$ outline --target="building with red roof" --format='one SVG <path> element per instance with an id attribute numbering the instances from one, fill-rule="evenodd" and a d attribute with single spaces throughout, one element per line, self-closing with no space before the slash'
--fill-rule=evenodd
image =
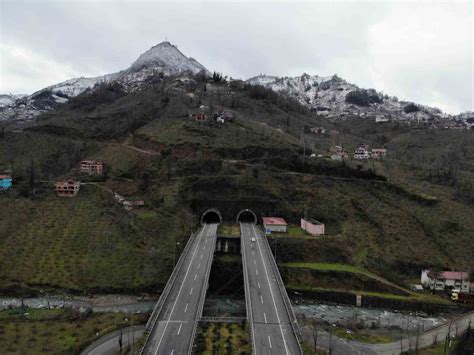
<path id="1" fill-rule="evenodd" d="M 265 230 L 265 231 L 276 232 L 287 232 L 287 227 L 288 225 L 284 218 L 278 217 L 263 217 L 263 223 Z"/>
<path id="2" fill-rule="evenodd" d="M 82 160 L 80 163 L 80 172 L 83 173 L 90 175 L 99 175 L 103 173 L 103 163 L 99 161 L 89 160 Z"/>
<path id="3" fill-rule="evenodd" d="M 464 293 L 470 293 L 470 276 L 468 272 L 452 271 L 443 271 L 437 272 L 430 270 L 422 270 L 421 279 L 421 284 L 426 288 L 442 291 L 450 288 L 459 290 Z"/>

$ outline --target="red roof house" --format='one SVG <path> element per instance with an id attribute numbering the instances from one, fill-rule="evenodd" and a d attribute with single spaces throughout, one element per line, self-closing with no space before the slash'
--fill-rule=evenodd
<path id="1" fill-rule="evenodd" d="M 263 224 L 266 231 L 277 232 L 287 232 L 287 223 L 284 218 L 278 217 L 263 217 Z"/>

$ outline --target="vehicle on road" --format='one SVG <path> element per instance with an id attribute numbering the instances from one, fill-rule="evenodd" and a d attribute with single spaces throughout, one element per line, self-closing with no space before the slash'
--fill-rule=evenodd
<path id="1" fill-rule="evenodd" d="M 254 238 L 253 236 L 251 239 L 252 242 L 255 242 L 256 240 L 255 236 Z"/>

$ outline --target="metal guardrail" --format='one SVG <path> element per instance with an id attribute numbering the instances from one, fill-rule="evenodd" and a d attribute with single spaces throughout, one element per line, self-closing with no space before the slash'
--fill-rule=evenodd
<path id="1" fill-rule="evenodd" d="M 290 324 L 296 337 L 301 355 L 303 352 L 301 344 L 301 332 L 293 309 L 291 304 L 285 287 L 283 282 L 275 260 L 272 253 L 269 243 L 264 233 L 256 230 L 259 234 L 263 235 L 264 243 L 266 249 L 269 257 L 271 266 L 276 276 L 276 281 L 282 295 L 284 303 L 288 316 L 290 320 Z"/>
<path id="2" fill-rule="evenodd" d="M 206 285 L 201 292 L 201 298 L 199 303 L 195 321 L 194 322 L 190 345 L 188 352 L 188 354 L 192 354 L 194 343 L 195 335 L 197 330 L 198 320 L 201 318 L 204 306 L 206 293 L 207 293 L 208 286 L 210 274 L 210 270 L 212 266 L 212 262 L 217 242 L 217 233 L 214 239 L 215 239 L 211 249 L 210 256 L 207 262 L 205 278 L 204 285 Z"/>
<path id="3" fill-rule="evenodd" d="M 184 261 L 188 254 L 192 244 L 194 244 L 195 236 L 199 233 L 199 229 L 198 232 L 191 234 L 189 239 L 177 263 L 174 268 L 170 277 L 157 303 L 154 308 L 150 317 L 146 324 L 145 337 L 144 345 L 142 347 L 139 354 L 142 355 L 150 337 L 151 331 L 154 327 L 162 310 L 164 304 L 169 295 L 170 292 L 180 270 Z"/>
<path id="4" fill-rule="evenodd" d="M 246 260 L 245 248 L 244 243 L 244 239 L 241 232 L 241 248 L 242 260 L 244 271 L 244 285 L 245 289 L 246 311 L 247 319 L 249 320 L 248 324 L 249 324 L 250 335 L 253 351 L 255 354 L 255 340 L 253 334 L 253 320 L 251 304 L 250 290 L 249 287 L 248 270 Z M 240 224 L 240 228 L 242 229 L 242 224 Z"/>
<path id="5" fill-rule="evenodd" d="M 201 317 L 200 320 L 200 322 L 204 322 L 223 323 L 236 323 L 245 321 L 248 318 L 242 317 Z"/>

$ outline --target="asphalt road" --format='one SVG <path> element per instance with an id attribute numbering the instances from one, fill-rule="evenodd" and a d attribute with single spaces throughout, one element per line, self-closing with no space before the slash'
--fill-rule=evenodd
<path id="1" fill-rule="evenodd" d="M 186 256 L 168 297 L 163 305 L 163 309 L 151 333 L 143 353 L 156 355 L 161 354 L 171 355 L 187 354 L 192 344 L 194 327 L 196 322 L 201 315 L 199 313 L 202 309 L 207 288 L 209 274 L 213 257 L 213 252 L 216 241 L 217 224 L 204 224 L 200 232 L 193 240 L 193 244 Z"/>
<path id="2" fill-rule="evenodd" d="M 301 354 L 297 339 L 291 327 L 290 319 L 285 306 L 283 297 L 287 297 L 280 290 L 276 281 L 276 276 L 270 263 L 274 261 L 264 244 L 268 242 L 256 230 L 254 224 L 241 223 L 242 250 L 246 296 L 249 317 L 252 322 L 252 338 L 254 354 L 258 355 L 263 354 Z"/>

